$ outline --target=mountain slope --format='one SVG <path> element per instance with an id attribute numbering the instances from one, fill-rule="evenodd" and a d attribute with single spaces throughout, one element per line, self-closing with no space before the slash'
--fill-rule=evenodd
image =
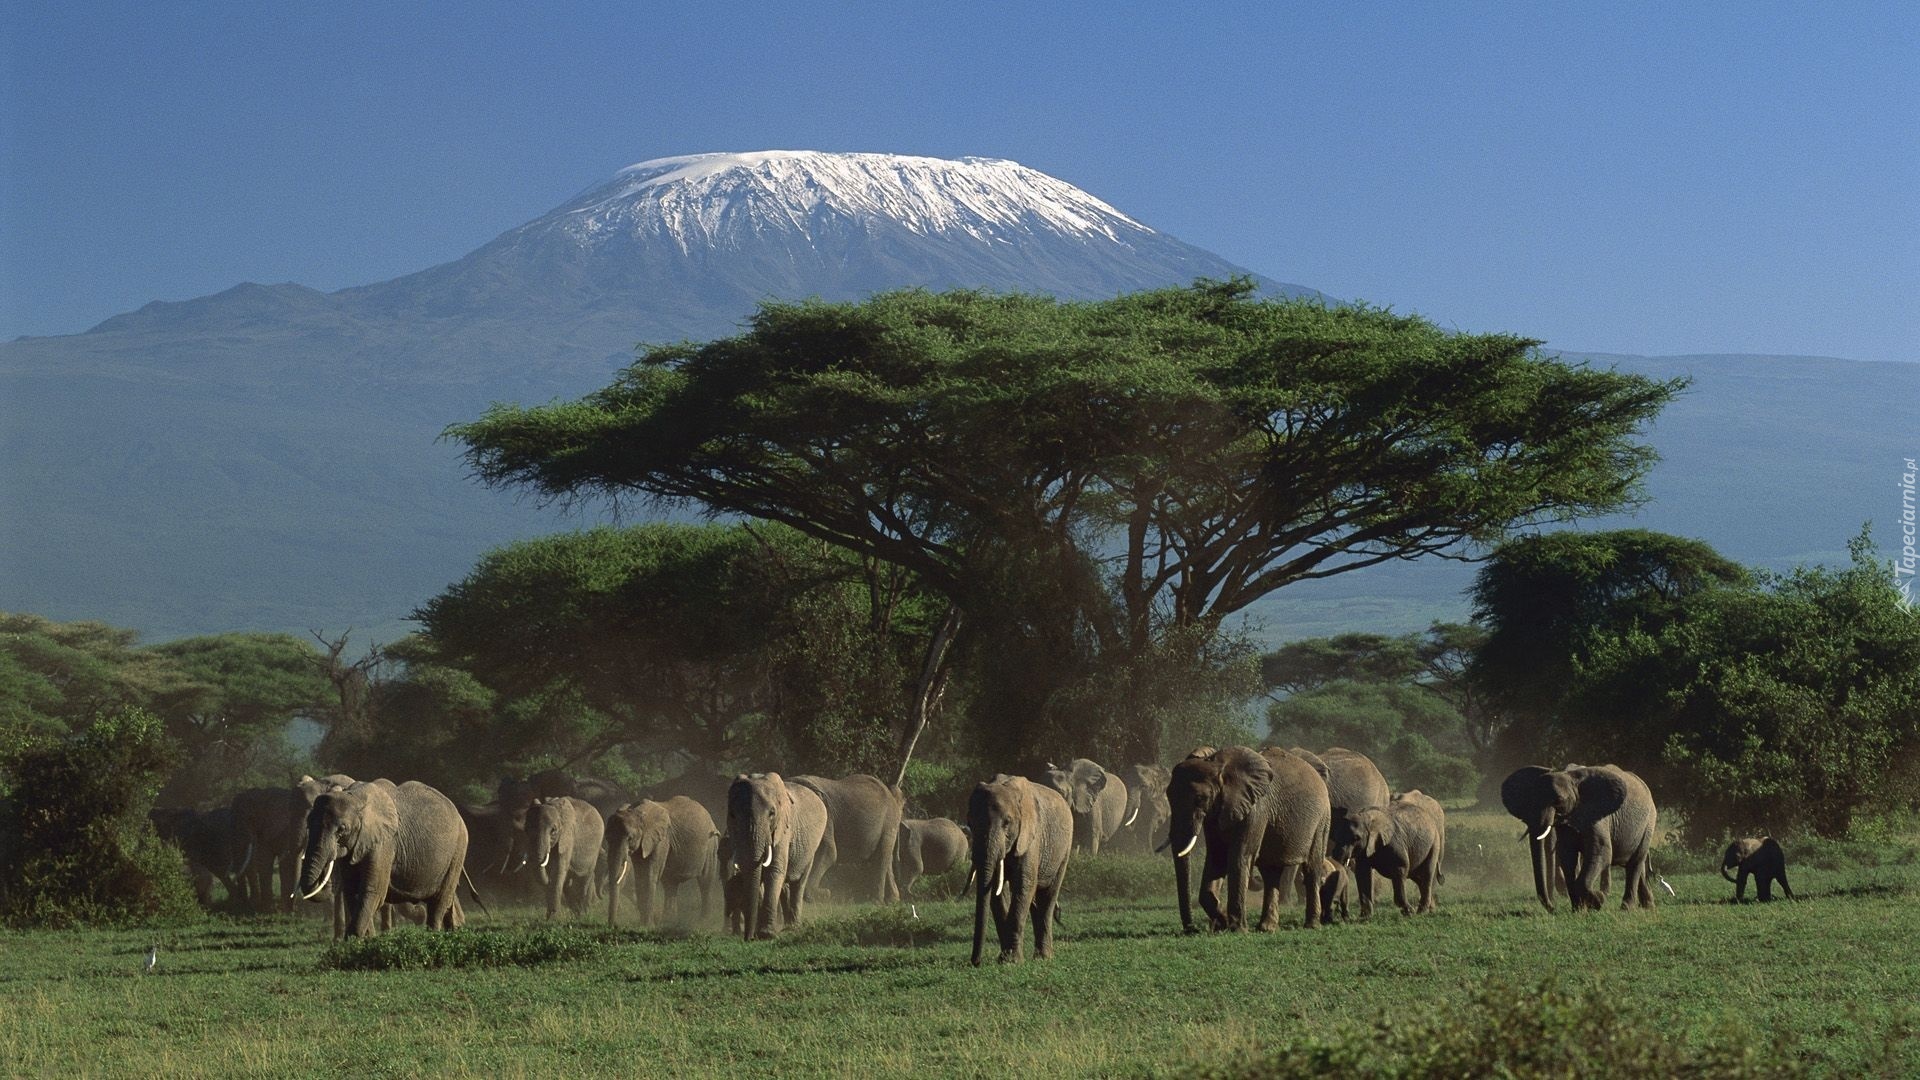
<path id="1" fill-rule="evenodd" d="M 727 334 L 765 298 L 855 299 L 879 288 L 966 286 L 1086 297 L 1249 272 L 1140 224 L 1076 188 L 1008 161 L 775 152 L 665 159 L 635 166 L 458 260 L 386 282 L 327 293 L 294 284 L 246 284 L 197 300 L 150 304 L 77 335 L 0 344 L 0 351 L 0 589 L 0 607 L 135 626 L 156 637 L 225 629 L 387 626 L 468 569 L 486 547 L 569 524 L 469 482 L 453 448 L 436 441 L 440 430 L 497 400 L 540 401 L 599 388 L 640 343 Z M 1262 280 L 1271 292 L 1312 292 Z"/>

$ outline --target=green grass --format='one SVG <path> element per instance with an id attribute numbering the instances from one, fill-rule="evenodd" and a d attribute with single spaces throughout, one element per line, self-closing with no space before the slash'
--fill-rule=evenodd
<path id="1" fill-rule="evenodd" d="M 214 921 L 179 931 L 16 932 L 0 936 L 0 1072 L 18 1075 L 250 1074 L 350 1070 L 357 1075 L 715 1075 L 746 1070 L 779 1075 L 1176 1075 L 1281 1051 L 1292 1041 L 1348 1042 L 1382 1022 L 1477 1024 L 1457 1008 L 1488 987 L 1525 996 L 1549 981 L 1560 995 L 1600 994 L 1619 1002 L 1628 1021 L 1680 1047 L 1790 1046 L 1789 1066 L 1817 1074 L 1920 1073 L 1920 998 L 1920 865 L 1792 871 L 1803 902 L 1729 907 L 1730 888 L 1707 866 L 1661 866 L 1680 895 L 1653 911 L 1547 915 L 1530 896 L 1524 846 L 1498 815 L 1454 814 L 1450 877 L 1437 914 L 1408 919 L 1386 910 L 1371 922 L 1303 931 L 1293 910 L 1277 934 L 1181 936 L 1166 861 L 1113 859 L 1082 867 L 1089 883 L 1163 882 L 1157 891 L 1131 898 L 1074 897 L 1071 869 L 1058 958 L 1014 967 L 968 967 L 972 910 L 966 902 L 919 900 L 913 910 L 812 905 L 809 924 L 771 943 L 745 943 L 711 931 L 550 928 L 524 910 L 424 946 L 419 931 L 330 952 L 322 917 Z M 150 939 L 162 947 L 156 974 L 139 974 Z M 394 970 L 335 970 L 344 955 Z"/>

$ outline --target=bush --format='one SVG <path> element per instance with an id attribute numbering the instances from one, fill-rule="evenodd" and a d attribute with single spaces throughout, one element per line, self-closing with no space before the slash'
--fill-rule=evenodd
<path id="1" fill-rule="evenodd" d="M 0 916 L 8 925 L 26 927 L 106 926 L 186 920 L 200 915 L 177 850 L 161 842 L 147 819 L 154 797 L 178 757 L 159 719 L 141 709 L 128 709 L 101 717 L 82 732 L 57 742 L 16 749 L 0 766 L 11 778 L 12 791 L 0 826 L 15 854 L 0 866 Z"/>
<path id="2" fill-rule="evenodd" d="M 332 944 L 320 957 L 321 968 L 339 970 L 410 970 L 514 966 L 531 966 L 590 958 L 630 935 L 622 931 L 574 927 L 502 928 L 465 929 L 453 932 L 430 931 L 415 927 L 404 927 L 376 937 L 349 939 Z"/>
<path id="3" fill-rule="evenodd" d="M 1542 1076 L 1581 1080 L 1585 1078 L 1686 1078 L 1744 1080 L 1802 1075 L 1791 1048 L 1782 1041 L 1765 1042 L 1747 1032 L 1721 1030 L 1691 1042 L 1670 1023 L 1620 1010 L 1606 990 L 1566 989 L 1550 981 L 1534 986 L 1517 986 L 1490 979 L 1471 1000 L 1409 1023 L 1388 1021 L 1328 1039 L 1305 1039 L 1243 1055 L 1228 1064 L 1203 1066 L 1188 1075 L 1213 1079 L 1287 1077 L 1362 1078 L 1369 1080 Z"/>

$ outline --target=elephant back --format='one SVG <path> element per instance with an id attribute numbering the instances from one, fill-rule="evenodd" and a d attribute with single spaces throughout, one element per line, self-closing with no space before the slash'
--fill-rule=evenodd
<path id="1" fill-rule="evenodd" d="M 1326 770 L 1324 777 L 1331 807 L 1336 811 L 1386 805 L 1389 800 L 1389 787 L 1382 773 L 1366 755 L 1340 747 L 1332 747 L 1322 755 Z"/>
<path id="2" fill-rule="evenodd" d="M 662 805 L 668 821 L 669 839 L 668 875 L 676 877 L 699 875 L 713 857 L 718 830 L 712 816 L 698 801 L 686 796 L 673 796 Z"/>
<path id="3" fill-rule="evenodd" d="M 379 782 L 355 785 L 348 790 L 367 789 L 370 797 L 391 799 L 397 823 L 395 855 L 389 893 L 399 899 L 424 902 L 437 895 L 450 872 L 456 874 L 464 864 L 469 841 L 467 825 L 452 800 L 433 787 L 415 780 L 396 785 Z"/>
<path id="4" fill-rule="evenodd" d="M 1271 768 L 1272 778 L 1267 800 L 1267 832 L 1262 842 L 1261 862 L 1307 862 L 1324 856 L 1331 815 L 1327 784 L 1312 765 L 1287 751 L 1270 749 L 1261 754 Z"/>

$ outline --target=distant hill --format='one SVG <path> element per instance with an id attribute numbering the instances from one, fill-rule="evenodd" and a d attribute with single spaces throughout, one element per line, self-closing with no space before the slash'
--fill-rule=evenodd
<path id="1" fill-rule="evenodd" d="M 789 152 L 667 158 L 634 166 L 459 260 L 390 281 L 327 293 L 292 284 L 247 284 L 195 301 L 150 304 L 74 336 L 22 339 L 0 346 L 0 608 L 134 626 L 153 639 L 231 629 L 345 629 L 390 638 L 411 609 L 466 572 L 489 546 L 584 523 L 475 486 L 438 432 L 498 400 L 537 402 L 594 390 L 631 359 L 634 344 L 728 334 L 763 297 L 853 299 L 880 288 L 966 286 L 1084 298 L 1250 272 L 1158 232 L 1068 184 L 1007 161 Z M 1670 409 L 1653 438 L 1668 459 L 1654 474 L 1645 525 L 1704 537 L 1739 558 L 1772 563 L 1833 556 L 1864 519 L 1898 509 L 1884 494 L 1898 446 L 1920 366 L 1777 357 L 1602 358 L 1593 360 L 1651 374 L 1694 373 L 1697 390 Z M 1461 568 L 1417 563 L 1287 589 L 1258 612 L 1270 634 L 1295 636 L 1339 626 L 1410 627 L 1460 609 Z M 1315 295 L 1312 289 L 1255 278 L 1269 294 Z"/>

